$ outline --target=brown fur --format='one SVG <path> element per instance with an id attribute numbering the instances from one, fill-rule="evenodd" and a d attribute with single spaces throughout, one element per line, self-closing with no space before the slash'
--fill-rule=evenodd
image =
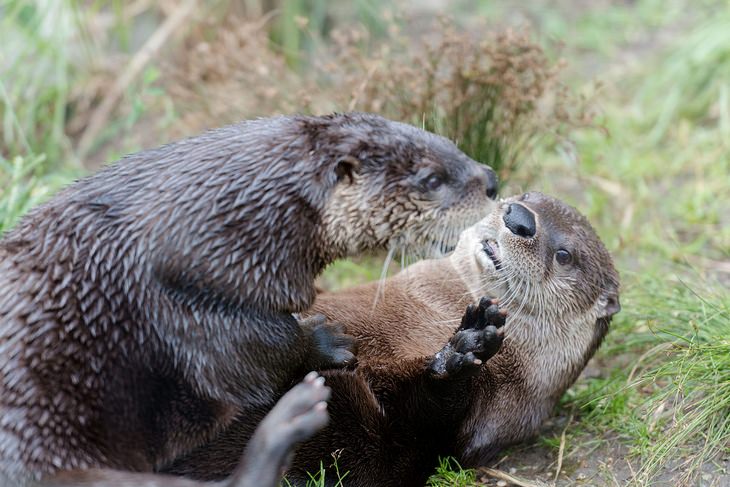
<path id="1" fill-rule="evenodd" d="M 493 172 L 466 157 L 450 141 L 409 126 L 364 113 L 317 117 L 281 117 L 245 122 L 130 156 L 67 189 L 29 213 L 0 242 L 0 472 L 19 483 L 67 470 L 115 469 L 150 473 L 213 437 L 241 413 L 270 408 L 279 395 L 310 368 L 345 362 L 348 352 L 343 337 L 317 324 L 302 328 L 290 314 L 310 307 L 315 295 L 314 278 L 331 260 L 370 248 L 425 247 L 477 218 L 495 189 Z M 426 184 L 432 176 L 438 179 L 437 187 Z"/>
<path id="2" fill-rule="evenodd" d="M 344 485 L 422 485 L 440 455 L 455 455 L 465 466 L 484 464 L 502 447 L 534 435 L 567 387 L 573 383 L 606 334 L 611 316 L 618 311 L 618 278 L 610 256 L 586 219 L 566 204 L 537 192 L 506 201 L 481 222 L 464 232 L 454 253 L 449 258 L 419 262 L 384 282 L 382 291 L 377 283 L 319 296 L 311 312 L 318 312 L 345 324 L 358 341 L 358 368 L 354 371 L 335 371 L 325 374 L 334 394 L 330 403 L 332 424 L 299 449 L 288 478 L 300 484 L 306 479 L 305 471 L 317 471 L 320 461 L 331 464 L 331 454 L 337 455 L 339 472 L 349 472 Z M 472 380 L 433 381 L 426 366 L 454 333 L 466 305 L 477 301 L 482 295 L 498 297 L 508 314 L 501 351 L 487 362 Z M 245 441 L 256 419 L 240 420 L 214 443 L 179 461 L 170 471 L 203 478 L 215 478 L 230 469 L 225 459 L 235 444 Z M 505 227 L 504 216 L 509 203 L 518 203 L 529 209 L 536 219 L 537 234 L 530 238 L 519 237 Z M 500 271 L 488 258 L 482 246 L 489 239 L 500 243 Z M 555 253 L 560 248 L 570 250 L 574 260 L 569 266 L 556 263 Z M 336 479 L 331 468 L 326 478 Z"/>

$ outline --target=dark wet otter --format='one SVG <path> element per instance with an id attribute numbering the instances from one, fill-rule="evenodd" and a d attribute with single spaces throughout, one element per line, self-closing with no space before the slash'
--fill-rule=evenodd
<path id="1" fill-rule="evenodd" d="M 495 191 L 494 173 L 468 158 L 447 140 L 421 130 L 368 114 L 346 114 L 321 117 L 281 117 L 244 122 L 130 156 L 75 184 L 31 211 L 0 242 L 0 472 L 19 482 L 69 470 L 82 473 L 95 468 L 150 472 L 212 438 L 235 417 L 252 409 L 268 409 L 285 389 L 312 368 L 341 364 L 351 358 L 346 336 L 315 318 L 301 326 L 290 314 L 310 307 L 315 294 L 313 279 L 333 259 L 372 248 L 429 246 L 457 228 L 477 221 Z M 95 481 L 107 473 L 116 482 L 120 475 L 104 470 L 93 473 Z"/>
<path id="2" fill-rule="evenodd" d="M 330 389 L 324 385 L 324 379 L 315 372 L 310 372 L 303 381 L 290 390 L 281 398 L 258 426 L 251 440 L 246 447 L 243 459 L 227 484 L 240 487 L 274 487 L 280 485 L 280 480 L 291 460 L 291 452 L 295 444 L 307 438 L 327 424 L 329 418 L 326 409 L 326 402 L 330 395 Z M 43 487 L 153 487 L 163 485 L 167 487 L 200 487 L 200 482 L 179 477 L 164 477 L 155 473 L 132 473 L 120 470 L 98 469 L 62 471 L 42 481 Z M 8 485 L 9 480 L 1 476 L 3 486 Z"/>
<path id="3" fill-rule="evenodd" d="M 553 198 L 536 192 L 502 202 L 489 216 L 462 234 L 456 249 L 448 258 L 418 262 L 386 281 L 381 294 L 376 283 L 319 296 L 312 310 L 346 325 L 347 331 L 357 337 L 359 365 L 355 371 L 332 371 L 325 374 L 333 395 L 329 405 L 331 425 L 300 447 L 288 477 L 294 484 L 303 483 L 307 471 L 318 471 L 320 460 L 330 465 L 334 452 L 340 472 L 348 472 L 344 485 L 422 485 L 437 463 L 438 456 L 453 455 L 465 466 L 484 464 L 502 447 L 534 435 L 565 390 L 573 383 L 606 334 L 611 317 L 619 310 L 618 278 L 610 255 L 586 219 L 574 209 Z M 432 381 L 427 364 L 453 334 L 464 307 L 484 296 L 495 296 L 508 314 L 502 347 L 469 381 L 444 379 Z M 212 444 L 181 460 L 170 470 L 201 478 L 215 478 L 231 468 L 230 453 L 238 449 L 256 422 L 250 419 L 237 423 Z M 334 470 L 329 469 L 327 479 L 337 479 Z"/>

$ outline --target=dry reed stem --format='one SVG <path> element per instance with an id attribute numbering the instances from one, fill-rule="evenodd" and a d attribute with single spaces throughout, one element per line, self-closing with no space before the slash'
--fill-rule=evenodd
<path id="1" fill-rule="evenodd" d="M 83 160 L 88 154 L 95 140 L 107 122 L 114 108 L 126 89 L 139 75 L 168 39 L 184 22 L 194 12 L 198 0 L 185 0 L 157 29 L 153 34 L 134 56 L 109 90 L 92 114 L 78 144 L 78 155 Z"/>
<path id="2" fill-rule="evenodd" d="M 557 483 L 562 467 L 564 455 L 564 451 L 566 442 L 566 434 L 567 430 L 573 419 L 573 415 L 571 414 L 562 432 L 561 436 L 556 469 L 554 480 L 555 483 Z"/>
<path id="3" fill-rule="evenodd" d="M 487 467 L 480 467 L 478 471 L 490 477 L 505 481 L 520 487 L 549 487 L 549 484 L 539 481 L 531 481 L 527 479 L 509 474 L 503 471 Z"/>

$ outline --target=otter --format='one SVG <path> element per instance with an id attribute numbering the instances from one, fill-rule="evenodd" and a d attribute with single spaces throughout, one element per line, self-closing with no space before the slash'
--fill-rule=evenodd
<path id="1" fill-rule="evenodd" d="M 263 419 L 245 450 L 245 454 L 230 484 L 242 487 L 277 487 L 282 474 L 286 469 L 290 460 L 290 453 L 295 444 L 307 438 L 327 424 L 329 418 L 326 410 L 327 400 L 330 394 L 330 389 L 324 385 L 324 379 L 315 372 L 310 372 L 301 383 L 289 390 Z M 122 471 L 92 469 L 83 471 L 62 471 L 43 481 L 43 486 L 50 487 L 123 487 L 157 486 L 163 484 L 168 487 L 198 487 L 200 483 L 178 477 L 162 478 L 155 474 L 132 474 Z"/>
<path id="2" fill-rule="evenodd" d="M 345 473 L 344 486 L 422 486 L 441 456 L 454 455 L 463 466 L 485 465 L 501 448 L 534 435 L 566 389 L 574 382 L 605 336 L 612 316 L 619 311 L 619 280 L 610 255 L 586 218 L 575 209 L 550 196 L 533 192 L 501 201 L 485 219 L 463 232 L 453 253 L 445 258 L 418 262 L 385 281 L 320 295 L 308 313 L 320 313 L 344 325 L 357 341 L 358 366 L 354 371 L 336 370 L 323 373 L 333 393 L 329 406 L 331 424 L 298 449 L 287 479 L 295 485 L 304 484 L 308 472 L 316 472 L 323 460 L 328 481 L 337 481 L 337 472 Z M 434 381 L 428 367 L 460 322 L 473 320 L 473 305 L 483 296 L 494 297 L 507 317 L 500 350 L 467 379 Z M 196 478 L 215 479 L 233 466 L 227 458 L 245 442 L 256 423 L 255 418 L 240 419 L 213 442 L 178 460 L 167 471 Z M 482 301 L 477 314 L 488 313 Z"/>
<path id="3" fill-rule="evenodd" d="M 247 121 L 132 155 L 72 185 L 27 214 L 0 242 L 0 472 L 15 483 L 77 481 L 116 484 L 123 478 L 134 484 L 134 472 L 153 472 L 197 446 L 211 440 L 237 417 L 251 410 L 268 410 L 285 390 L 311 370 L 342 366 L 352 360 L 350 337 L 319 316 L 299 321 L 291 315 L 310 307 L 315 297 L 314 278 L 334 259 L 376 248 L 410 249 L 439 244 L 482 217 L 496 192 L 495 172 L 465 156 L 452 142 L 414 127 L 369 114 L 355 113 L 324 116 L 285 116 Z M 147 474 L 136 477 L 153 485 L 172 485 L 170 477 L 151 480 Z"/>

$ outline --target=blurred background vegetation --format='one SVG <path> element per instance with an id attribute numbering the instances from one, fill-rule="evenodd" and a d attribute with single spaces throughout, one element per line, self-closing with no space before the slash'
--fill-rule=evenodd
<path id="1" fill-rule="evenodd" d="M 26 211 L 65 184 L 123 155 L 237 120 L 280 113 L 367 110 L 417 125 L 453 138 L 466 153 L 500 171 L 504 195 L 532 188 L 556 194 L 587 214 L 615 256 L 623 279 L 622 307 L 605 344 L 581 380 L 571 389 L 539 439 L 506 452 L 498 467 L 532 485 L 557 481 L 561 485 L 729 485 L 730 473 L 730 2 L 714 0 L 550 1 L 461 0 L 328 2 L 324 0 L 88 0 L 0 0 L 0 231 L 8 228 Z M 382 261 L 376 256 L 337 263 L 321 279 L 326 288 L 379 278 Z M 483 472 L 463 472 L 447 461 L 432 479 L 432 485 L 467 485 L 497 482 Z"/>

